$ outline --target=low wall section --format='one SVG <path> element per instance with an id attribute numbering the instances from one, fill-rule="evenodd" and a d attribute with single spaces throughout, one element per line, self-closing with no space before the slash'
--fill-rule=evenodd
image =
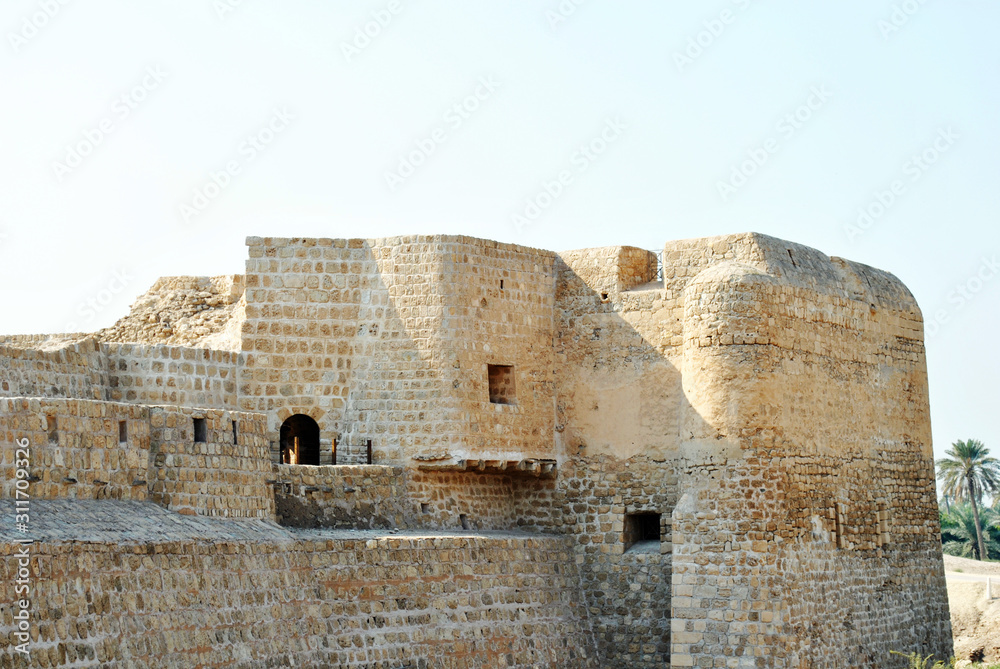
<path id="1" fill-rule="evenodd" d="M 237 518 L 274 518 L 274 499 L 267 480 L 272 480 L 272 466 L 268 457 L 268 446 L 263 415 L 219 410 L 170 407 L 151 407 L 150 414 L 152 446 L 150 458 L 151 500 L 178 513 Z M 204 421 L 204 439 L 195 433 L 195 419 Z"/>
<path id="2" fill-rule="evenodd" d="M 10 499 L 15 497 L 17 461 L 27 459 L 31 499 L 53 499 L 60 498 L 145 500 L 147 492 L 147 473 L 149 446 L 148 407 L 98 401 L 51 398 L 0 398 L 0 498 Z M 18 453 L 26 439 L 28 443 L 28 458 Z"/>
<path id="3" fill-rule="evenodd" d="M 187 541 L 140 545 L 111 542 L 37 543 L 31 547 L 33 563 L 42 566 L 32 580 L 31 660 L 16 653 L 11 606 L 0 609 L 0 666 L 143 668 L 322 666 L 333 667 L 460 669 L 507 667 L 596 668 L 568 545 L 562 538 L 513 536 L 385 536 L 354 539 L 317 537 L 280 542 L 232 541 L 214 543 Z M 0 578 L 9 584 L 17 577 L 11 542 L 0 546 Z"/>
<path id="4" fill-rule="evenodd" d="M 0 344 L 0 396 L 25 397 L 67 397 L 100 400 L 107 399 L 108 374 L 107 363 L 95 339 L 89 338 L 44 349 L 24 348 L 25 344 L 34 344 L 33 338 L 22 338 L 26 341 L 8 338 L 7 343 Z"/>
<path id="5" fill-rule="evenodd" d="M 275 465 L 275 499 L 278 523 L 293 527 L 360 528 L 392 528 L 409 526 L 406 518 L 413 515 L 405 500 L 406 493 L 402 466 L 348 466 Z"/>

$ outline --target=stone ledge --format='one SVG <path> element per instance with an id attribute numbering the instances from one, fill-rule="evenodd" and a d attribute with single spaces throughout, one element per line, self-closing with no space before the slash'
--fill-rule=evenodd
<path id="1" fill-rule="evenodd" d="M 557 461 L 553 459 L 536 459 L 532 458 L 519 460 L 497 459 L 464 459 L 451 462 L 421 462 L 417 468 L 422 471 L 445 472 L 473 472 L 517 476 L 525 476 L 550 479 L 556 478 Z"/>

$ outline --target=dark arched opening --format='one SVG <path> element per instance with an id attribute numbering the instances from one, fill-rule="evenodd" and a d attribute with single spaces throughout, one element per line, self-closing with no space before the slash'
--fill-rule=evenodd
<path id="1" fill-rule="evenodd" d="M 301 414 L 295 414 L 286 419 L 282 424 L 280 430 L 280 447 L 281 463 L 288 464 L 319 465 L 320 445 L 320 430 L 318 425 L 311 417 Z"/>

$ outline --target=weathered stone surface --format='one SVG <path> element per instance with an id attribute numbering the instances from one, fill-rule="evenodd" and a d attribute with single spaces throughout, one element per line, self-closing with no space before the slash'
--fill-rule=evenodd
<path id="1" fill-rule="evenodd" d="M 38 567 L 45 584 L 36 609 L 45 666 L 192 666 L 272 666 L 283 663 L 347 666 L 853 667 L 888 667 L 889 649 L 947 656 L 951 641 L 936 508 L 921 314 L 909 292 L 892 275 L 799 245 L 752 233 L 668 243 L 660 254 L 624 246 L 555 253 L 466 237 L 424 236 L 371 240 L 250 238 L 242 304 L 184 346 L 152 333 L 134 345 L 81 335 L 3 338 L 0 344 L 3 498 L 12 497 L 13 442 L 26 436 L 36 445 L 31 496 L 43 504 L 84 506 L 43 522 Z M 297 414 L 319 425 L 319 466 L 278 463 L 281 425 Z M 138 523 L 126 536 L 104 527 L 117 513 Z M 71 581 L 85 564 L 96 569 L 87 583 Z M 117 421 L 128 420 L 129 440 L 118 443 Z M 47 416 L 57 418 L 59 435 L 50 445 Z M 204 420 L 205 438 L 192 434 L 195 419 Z M 354 541 L 349 527 L 375 533 Z M 129 580 L 134 556 L 143 579 Z"/>

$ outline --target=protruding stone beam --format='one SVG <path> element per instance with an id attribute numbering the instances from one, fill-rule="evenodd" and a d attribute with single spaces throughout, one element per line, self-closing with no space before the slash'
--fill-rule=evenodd
<path id="1" fill-rule="evenodd" d="M 422 471 L 477 472 L 488 474 L 497 474 L 516 475 L 543 478 L 555 478 L 557 468 L 555 459 L 523 459 L 519 460 L 495 459 L 471 459 L 471 458 L 446 462 L 436 462 L 418 461 L 418 469 Z"/>

